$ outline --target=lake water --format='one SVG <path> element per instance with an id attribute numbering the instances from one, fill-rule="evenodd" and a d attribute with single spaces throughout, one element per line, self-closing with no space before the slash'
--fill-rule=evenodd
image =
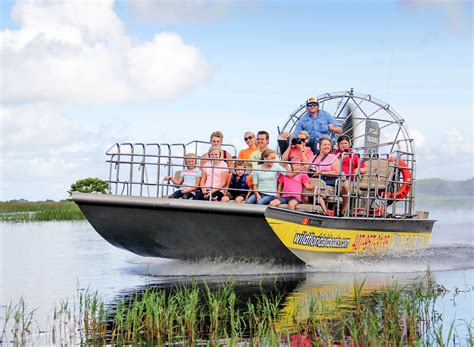
<path id="1" fill-rule="evenodd" d="M 288 278 L 289 297 L 296 297 L 302 293 L 346 292 L 355 280 L 364 281 L 373 288 L 381 288 L 391 283 L 414 283 L 424 276 L 427 269 L 431 270 L 435 282 L 449 290 L 440 300 L 438 310 L 445 315 L 445 321 L 474 321 L 474 217 L 471 199 L 461 205 L 428 201 L 419 203 L 418 208 L 431 208 L 431 218 L 438 219 L 430 241 L 430 247 L 424 250 L 386 256 L 356 256 L 341 258 L 333 261 L 327 260 L 307 268 L 297 268 L 262 264 L 205 262 L 193 263 L 141 257 L 111 246 L 99 236 L 87 222 L 0 223 L 1 259 L 0 306 L 9 302 L 17 303 L 21 296 L 31 310 L 36 308 L 35 317 L 39 326 L 45 328 L 47 318 L 51 317 L 54 306 L 61 300 L 71 299 L 78 288 L 91 288 L 112 299 L 134 291 L 147 285 L 171 283 L 192 277 L 198 280 L 215 281 L 230 278 L 244 286 L 251 286 L 265 278 Z"/>

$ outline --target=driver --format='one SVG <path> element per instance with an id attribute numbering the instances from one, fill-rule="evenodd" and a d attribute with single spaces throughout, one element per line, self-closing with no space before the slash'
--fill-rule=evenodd
<path id="1" fill-rule="evenodd" d="M 299 132 L 303 130 L 309 133 L 311 139 L 306 143 L 316 155 L 319 152 L 316 147 L 319 140 L 323 135 L 329 136 L 333 133 L 339 134 L 342 132 L 342 128 L 337 120 L 329 113 L 323 110 L 319 110 L 319 103 L 316 97 L 309 97 L 306 102 L 306 112 L 301 117 L 295 127 L 292 137 L 296 137 Z M 283 138 L 287 138 L 290 136 L 287 132 L 280 135 Z"/>

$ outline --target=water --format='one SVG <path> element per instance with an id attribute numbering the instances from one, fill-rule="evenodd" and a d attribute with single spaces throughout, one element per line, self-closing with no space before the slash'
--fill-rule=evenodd
<path id="1" fill-rule="evenodd" d="M 0 223 L 1 264 L 0 305 L 11 301 L 16 303 L 22 296 L 30 309 L 37 309 L 35 316 L 39 326 L 44 326 L 54 307 L 61 300 L 71 300 L 78 288 L 96 289 L 107 298 L 112 299 L 148 285 L 165 284 L 191 278 L 209 281 L 220 281 L 231 278 L 243 287 L 250 287 L 265 278 L 288 278 L 288 303 L 306 293 L 325 293 L 331 295 L 349 293 L 354 280 L 364 281 L 373 288 L 381 288 L 391 283 L 414 283 L 422 278 L 429 267 L 436 283 L 449 290 L 439 303 L 439 310 L 449 321 L 453 319 L 474 321 L 474 218 L 470 202 L 468 207 L 444 208 L 432 209 L 430 217 L 438 219 L 430 241 L 430 247 L 424 250 L 386 256 L 349 256 L 316 264 L 307 268 L 262 264 L 209 262 L 193 263 L 141 257 L 111 246 L 98 235 L 87 222 Z M 421 202 L 417 208 L 424 207 Z"/>

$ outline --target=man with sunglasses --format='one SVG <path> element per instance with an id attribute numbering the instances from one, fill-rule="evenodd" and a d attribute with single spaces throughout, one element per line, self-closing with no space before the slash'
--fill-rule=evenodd
<path id="1" fill-rule="evenodd" d="M 337 120 L 329 113 L 323 110 L 319 110 L 319 103 L 316 97 L 309 97 L 306 102 L 306 112 L 299 120 L 294 130 L 292 137 L 296 137 L 299 132 L 304 130 L 310 134 L 310 140 L 307 144 L 308 148 L 309 146 L 316 155 L 319 152 L 316 146 L 322 136 L 330 136 L 332 132 L 338 134 L 342 133 L 342 128 Z"/>

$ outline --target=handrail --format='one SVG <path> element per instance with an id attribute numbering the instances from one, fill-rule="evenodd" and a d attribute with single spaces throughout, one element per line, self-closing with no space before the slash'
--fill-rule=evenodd
<path id="1" fill-rule="evenodd" d="M 415 161 L 413 155 L 405 151 L 396 151 L 389 154 L 356 153 L 361 161 L 367 161 L 369 166 L 367 174 L 347 174 L 342 171 L 342 159 L 353 154 L 342 153 L 330 163 L 325 164 L 308 162 L 253 160 L 244 160 L 248 164 L 276 162 L 285 167 L 295 163 L 301 164 L 307 169 L 315 165 L 320 167 L 332 165 L 335 160 L 339 160 L 339 174 L 334 176 L 336 180 L 334 194 L 327 194 L 334 201 L 334 207 L 337 213 L 341 210 L 341 198 L 343 184 L 348 185 L 349 191 L 345 196 L 349 198 L 349 215 L 356 217 L 363 212 L 362 216 L 375 215 L 375 206 L 382 205 L 388 207 L 375 216 L 382 218 L 389 216 L 409 217 L 414 215 L 414 202 L 413 181 L 406 182 L 398 177 L 398 171 L 402 169 L 409 170 L 413 174 Z M 129 143 L 115 144 L 105 152 L 109 158 L 105 161 L 109 164 L 109 190 L 118 196 L 120 188 L 121 194 L 134 195 L 134 188 L 139 188 L 137 194 L 160 197 L 168 197 L 174 186 L 162 181 L 165 175 L 171 176 L 178 170 L 185 168 L 185 155 L 189 152 L 187 148 L 201 142 L 193 141 L 187 144 L 143 143 Z M 407 184 L 412 188 L 408 195 L 402 199 L 397 198 L 395 193 L 392 197 L 380 195 L 382 191 L 391 191 L 396 192 L 402 184 Z M 374 164 L 379 168 L 387 164 L 393 172 L 390 177 L 383 177 L 376 173 L 372 173 Z M 201 184 L 199 188 L 218 189 L 224 191 L 229 190 L 228 186 L 220 186 L 221 182 L 213 182 L 213 173 L 209 185 Z M 396 159 L 394 163 L 388 161 L 389 157 L 402 158 L 406 162 L 408 167 L 401 167 Z M 262 171 L 261 167 L 255 165 L 247 170 L 251 173 Z M 220 160 L 234 163 L 242 160 L 237 158 L 228 158 Z M 235 191 L 252 192 L 252 186 L 248 190 L 236 188 L 231 189 Z M 367 187 L 361 189 L 362 178 L 367 181 Z M 349 160 L 349 172 L 353 172 L 353 161 Z M 122 165 L 128 168 L 127 174 L 123 175 Z M 139 179 L 134 179 L 136 169 L 140 174 Z M 270 167 L 266 172 L 278 172 Z M 212 173 L 217 169 L 223 170 L 212 165 Z M 204 158 L 211 163 L 216 160 L 208 158 Z M 204 159 L 197 155 L 196 160 Z M 279 194 L 275 191 L 267 193 Z M 313 205 L 318 202 L 314 198 Z M 387 209 L 390 204 L 391 210 Z"/>

